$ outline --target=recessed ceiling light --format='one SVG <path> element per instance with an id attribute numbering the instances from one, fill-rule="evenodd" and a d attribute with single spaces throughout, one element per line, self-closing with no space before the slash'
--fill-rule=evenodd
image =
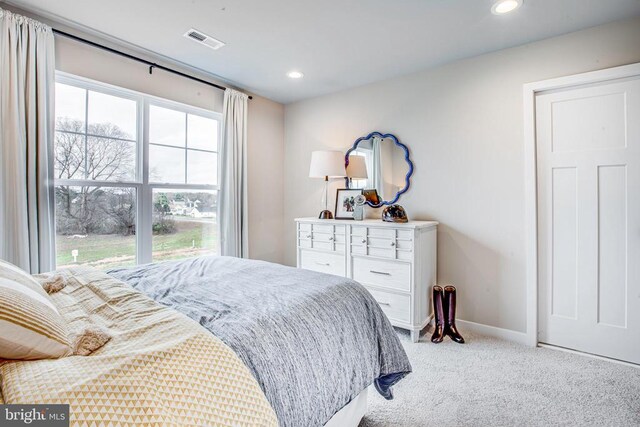
<path id="1" fill-rule="evenodd" d="M 304 75 L 302 72 L 298 71 L 291 71 L 287 73 L 287 76 L 292 79 L 299 79 L 305 76 Z"/>
<path id="2" fill-rule="evenodd" d="M 498 15 L 502 15 L 510 12 L 516 9 L 522 5 L 522 0 L 499 0 L 494 3 L 491 9 L 492 13 Z"/>

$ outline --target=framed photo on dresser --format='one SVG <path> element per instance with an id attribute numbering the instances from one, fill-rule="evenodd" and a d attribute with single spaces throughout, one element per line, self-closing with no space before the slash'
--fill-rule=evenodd
<path id="1" fill-rule="evenodd" d="M 356 204 L 355 200 L 356 196 L 362 194 L 362 189 L 348 189 L 338 189 L 337 192 L 336 199 L 335 216 L 334 214 L 335 219 L 353 219 Z"/>

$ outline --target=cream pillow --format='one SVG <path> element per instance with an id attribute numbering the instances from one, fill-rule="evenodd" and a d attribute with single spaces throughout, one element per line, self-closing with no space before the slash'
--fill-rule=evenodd
<path id="1" fill-rule="evenodd" d="M 0 260 L 0 358 L 29 360 L 51 358 L 57 358 L 70 354 L 71 350 L 66 324 L 50 298 L 39 283 L 28 274 L 10 263 Z"/>

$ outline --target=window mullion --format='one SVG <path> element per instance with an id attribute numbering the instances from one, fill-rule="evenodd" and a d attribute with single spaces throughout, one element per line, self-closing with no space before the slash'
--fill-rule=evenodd
<path id="1" fill-rule="evenodd" d="M 84 178 L 86 179 L 90 178 L 88 176 L 88 120 L 89 98 L 89 94 L 88 96 L 89 91 L 85 88 L 85 115 L 84 138 Z"/>
<path id="2" fill-rule="evenodd" d="M 143 97 L 141 101 L 141 116 L 139 122 L 139 136 L 142 143 L 141 152 L 141 160 L 142 186 L 140 194 L 139 227 L 137 239 L 138 251 L 138 263 L 148 263 L 152 261 L 152 237 L 153 215 L 153 197 L 152 190 L 149 184 L 149 105 L 147 100 Z"/>
<path id="3" fill-rule="evenodd" d="M 138 182 L 128 181 L 101 181 L 86 179 L 55 179 L 54 182 L 55 185 L 73 186 L 80 186 L 103 187 L 137 187 L 142 185 Z"/>
<path id="4" fill-rule="evenodd" d="M 185 142 L 184 140 L 185 146 L 185 181 L 184 179 L 185 184 L 188 183 L 188 115 L 189 114 L 185 113 Z"/>

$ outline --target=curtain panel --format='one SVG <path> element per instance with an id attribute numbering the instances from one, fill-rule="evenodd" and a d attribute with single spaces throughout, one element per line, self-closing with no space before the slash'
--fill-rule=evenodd
<path id="1" fill-rule="evenodd" d="M 220 255 L 248 258 L 248 213 L 247 174 L 247 130 L 248 96 L 232 89 L 226 89 L 224 94 L 222 144 L 220 150 L 220 175 L 219 179 L 220 187 L 218 201 L 218 215 Z"/>
<path id="2" fill-rule="evenodd" d="M 53 245 L 55 229 L 53 208 L 54 198 L 52 182 L 53 162 L 55 66 L 54 47 L 54 37 L 51 28 L 35 20 L 0 9 L 0 257 L 32 273 L 37 273 L 51 270 L 53 266 Z"/>
<path id="3" fill-rule="evenodd" d="M 385 200 L 385 185 L 383 173 L 383 168 L 382 143 L 382 139 L 378 137 L 374 137 L 372 143 L 372 154 L 373 171 L 371 179 L 372 179 L 373 187 L 374 188 L 378 189 L 381 200 Z"/>

